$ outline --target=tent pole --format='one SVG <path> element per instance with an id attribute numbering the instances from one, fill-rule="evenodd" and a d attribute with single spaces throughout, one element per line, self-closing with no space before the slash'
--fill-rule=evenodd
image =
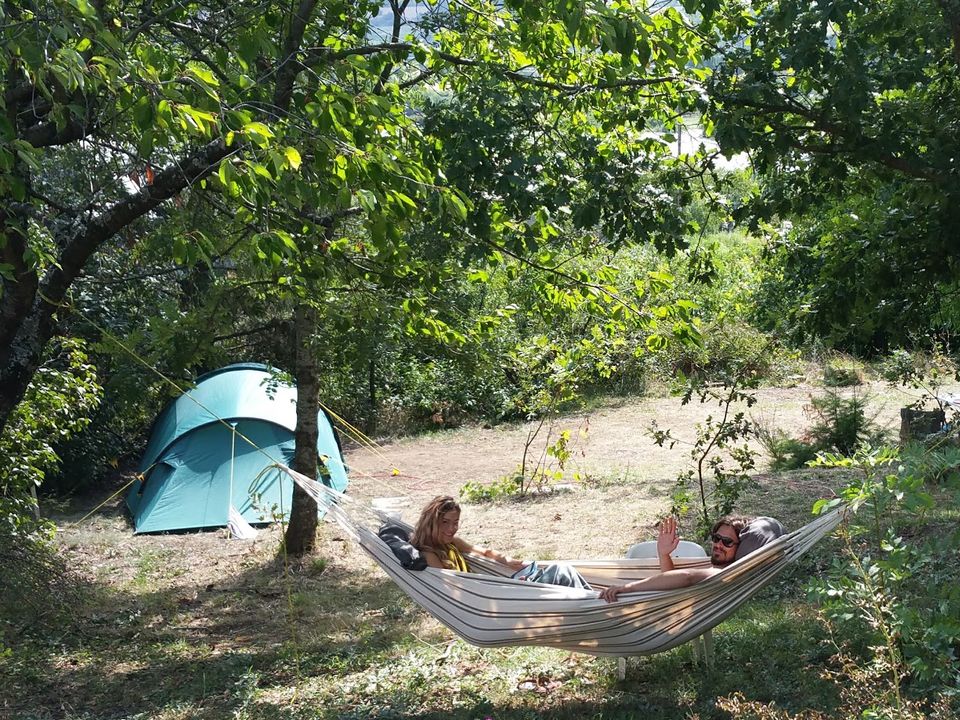
<path id="1" fill-rule="evenodd" d="M 229 518 L 230 509 L 233 507 L 232 502 L 232 496 L 234 476 L 235 441 L 236 437 L 236 431 L 237 423 L 231 421 L 230 425 L 231 429 L 231 451 L 230 474 L 229 484 L 228 505 L 228 520 Z"/>

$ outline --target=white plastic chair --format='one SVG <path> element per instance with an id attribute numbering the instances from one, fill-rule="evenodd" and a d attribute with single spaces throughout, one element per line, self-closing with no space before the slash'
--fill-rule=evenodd
<path id="1" fill-rule="evenodd" d="M 694 542 L 687 540 L 680 540 L 677 548 L 671 553 L 671 557 L 676 558 L 695 558 L 708 557 L 705 549 L 700 545 Z M 654 558 L 658 557 L 657 544 L 656 540 L 651 540 L 638 543 L 630 547 L 626 553 L 626 558 Z"/>
<path id="2" fill-rule="evenodd" d="M 691 641 L 693 645 L 693 653 L 695 662 L 700 662 L 702 658 L 705 665 L 710 666 L 713 661 L 713 645 L 712 632 L 709 630 Z M 674 558 L 703 558 L 708 556 L 704 548 L 695 542 L 680 539 L 678 546 L 670 555 Z M 658 558 L 657 542 L 653 540 L 636 543 L 627 550 L 626 558 Z M 621 680 L 625 678 L 626 666 L 626 658 L 622 657 L 618 659 L 618 675 Z"/>

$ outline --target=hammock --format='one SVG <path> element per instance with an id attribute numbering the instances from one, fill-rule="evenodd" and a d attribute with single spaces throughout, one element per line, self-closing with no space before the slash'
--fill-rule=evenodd
<path id="1" fill-rule="evenodd" d="M 787 566 L 838 525 L 843 515 L 843 507 L 826 513 L 805 526 L 771 542 L 704 581 L 682 589 L 622 594 L 614 604 L 599 599 L 596 591 L 530 583 L 508 578 L 512 570 L 489 559 L 469 556 L 470 573 L 428 568 L 422 571 L 406 571 L 388 546 L 372 531 L 354 521 L 343 507 L 353 500 L 290 469 L 280 467 L 314 499 L 328 508 L 328 515 L 367 552 L 412 600 L 467 642 L 482 647 L 517 646 L 547 646 L 601 656 L 648 655 L 668 650 L 692 640 L 723 621 Z M 595 589 L 659 573 L 657 559 L 621 559 L 597 561 L 570 561 Z M 705 561 L 679 559 L 677 567 L 705 566 Z"/>

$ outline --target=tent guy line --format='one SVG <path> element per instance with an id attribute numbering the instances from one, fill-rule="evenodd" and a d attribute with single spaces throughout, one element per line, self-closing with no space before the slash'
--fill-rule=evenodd
<path id="1" fill-rule="evenodd" d="M 187 398 L 210 416 L 211 420 L 230 430 L 234 440 L 238 437 L 267 459 L 269 464 L 283 464 L 251 437 L 236 428 L 236 424 L 221 416 L 194 395 L 193 390 L 186 390 L 124 343 L 121 339 L 93 320 L 70 300 L 66 302 L 56 302 L 43 298 L 48 302 L 76 314 L 136 361 L 176 391 L 179 397 Z M 399 475 L 399 470 L 381 450 L 383 447 L 321 401 L 317 402 L 328 420 L 335 420 L 343 432 L 360 446 L 389 463 L 392 468 L 392 476 Z M 141 492 L 148 475 L 153 471 L 158 461 L 154 462 L 140 470 L 136 476 L 73 525 L 76 525 L 88 519 L 93 513 L 139 480 L 141 484 Z M 325 465 L 331 461 L 339 465 L 338 470 L 344 474 L 343 488 L 346 487 L 346 467 L 337 441 L 337 457 L 321 454 Z M 352 473 L 375 480 L 405 495 L 404 489 L 384 478 L 374 478 L 371 474 L 355 469 Z M 229 519 L 222 524 L 228 526 Z M 263 473 L 257 473 L 257 479 Z"/>
<path id="2" fill-rule="evenodd" d="M 176 390 L 178 394 L 188 396 L 225 426 L 230 427 L 228 421 L 218 416 L 174 381 L 126 345 L 112 333 L 93 321 L 81 310 L 71 303 L 56 303 L 46 300 L 53 304 L 76 313 L 92 326 L 113 342 L 140 364 L 156 375 Z M 319 407 L 339 424 L 342 431 L 359 445 L 391 464 L 394 475 L 398 475 L 399 471 L 381 450 L 383 446 L 365 434 L 361 430 L 330 408 L 324 402 L 318 400 Z M 369 474 L 357 470 L 353 471 L 371 480 L 376 479 L 402 492 L 402 488 L 395 486 L 381 478 L 376 478 Z M 237 433 L 239 437 L 255 447 L 255 443 L 241 433 Z M 264 450 L 258 448 L 271 462 L 277 462 L 277 458 L 273 458 Z"/>

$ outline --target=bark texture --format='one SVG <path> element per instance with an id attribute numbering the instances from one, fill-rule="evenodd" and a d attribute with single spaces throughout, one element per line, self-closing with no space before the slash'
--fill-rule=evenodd
<path id="1" fill-rule="evenodd" d="M 313 339 L 317 322 L 315 309 L 302 303 L 297 308 L 295 313 L 297 404 L 297 421 L 295 433 L 295 452 L 293 469 L 313 479 L 317 479 L 318 459 L 317 454 L 319 385 Z M 285 536 L 286 549 L 289 554 L 302 555 L 312 550 L 315 545 L 318 521 L 317 516 L 318 509 L 315 501 L 297 485 L 294 485 L 291 513 Z"/>

